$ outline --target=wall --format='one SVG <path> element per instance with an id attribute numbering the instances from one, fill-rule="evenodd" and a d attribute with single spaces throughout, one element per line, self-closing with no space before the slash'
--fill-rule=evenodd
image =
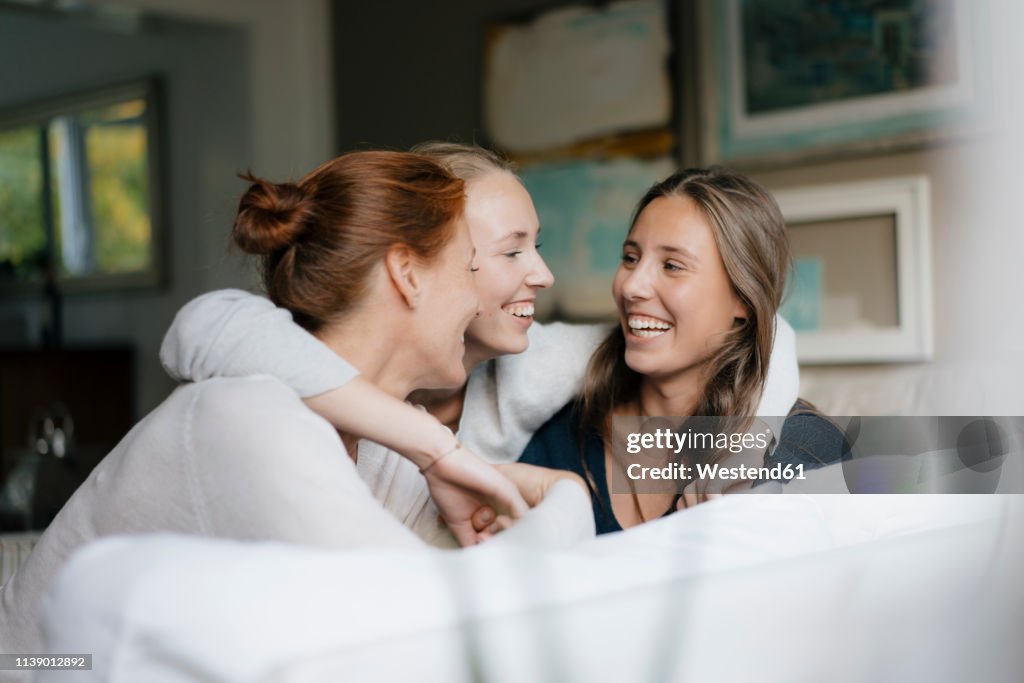
<path id="1" fill-rule="evenodd" d="M 1017 313 L 1024 287 L 1017 262 L 1024 249 L 1024 235 L 1013 204 L 1019 156 L 1010 150 L 1021 150 L 1020 136 L 1006 123 L 960 144 L 926 150 L 754 173 L 770 189 L 899 175 L 927 173 L 932 181 L 935 362 L 926 366 L 873 366 L 804 368 L 805 387 L 825 401 L 832 386 L 858 380 L 870 383 L 913 381 L 925 369 L 956 367 L 956 379 L 946 383 L 949 394 L 956 394 L 960 376 L 977 376 L 979 364 L 988 368 L 988 383 L 1006 375 L 1006 363 L 1013 363 L 1024 332 L 1024 321 Z M 386 0 L 357 7 L 339 0 L 334 3 L 337 139 L 341 150 L 365 144 L 405 147 L 420 140 L 455 136 L 463 140 L 480 139 L 480 93 L 482 37 L 486 20 L 508 17 L 566 3 L 507 0 L 483 3 L 462 0 L 446 3 L 443 12 L 430 4 Z M 1016 85 L 1014 64 L 1024 64 L 1008 53 L 1014 26 L 1024 25 L 1014 4 L 996 1 L 991 37 L 1001 91 Z M 1021 411 L 1020 402 L 987 400 L 985 410 Z M 1012 21 L 1005 15 L 1017 12 Z"/>
<path id="2" fill-rule="evenodd" d="M 0 8 L 0 104 L 52 94 L 66 88 L 76 91 L 93 84 L 163 69 L 168 76 L 170 232 L 172 273 L 169 287 L 158 292 L 121 293 L 79 298 L 67 303 L 66 335 L 70 343 L 129 341 L 138 349 L 136 410 L 139 416 L 153 409 L 172 387 L 156 360 L 159 343 L 176 310 L 194 295 L 217 287 L 254 285 L 256 279 L 239 258 L 227 255 L 227 232 L 243 185 L 234 175 L 247 167 L 268 178 L 299 177 L 334 153 L 333 93 L 330 55 L 331 35 L 328 0 L 111 0 L 99 3 L 87 1 L 67 4 L 71 13 L 48 13 Z M 12 311 L 27 315 L 29 332 L 38 328 L 35 302 L 0 302 L 0 320 Z M 114 33 L 101 27 L 129 27 L 141 19 L 145 34 Z"/>
<path id="3" fill-rule="evenodd" d="M 456 136 L 467 141 L 479 137 L 482 35 L 486 22 L 564 4 L 557 0 L 451 0 L 443 4 L 387 0 L 370 3 L 312 0 L 282 3 L 271 0 L 119 0 L 117 7 L 171 15 L 181 20 L 152 23 L 154 33 L 134 36 L 0 9 L 0 106 L 164 68 L 171 78 L 171 236 L 173 269 L 170 288 L 160 292 L 84 297 L 68 302 L 67 335 L 71 341 L 132 340 L 139 349 L 139 411 L 153 408 L 171 386 L 156 363 L 158 341 L 177 307 L 192 295 L 211 287 L 246 284 L 251 280 L 225 252 L 225 234 L 240 187 L 232 175 L 246 166 L 271 177 L 298 175 L 334 152 L 364 145 L 403 147 L 424 139 Z M 757 176 L 771 188 L 927 171 L 932 176 L 937 362 L 999 362 L 1014 351 L 1023 331 L 1016 300 L 1023 288 L 1015 265 L 1024 237 L 1012 208 L 1017 148 L 998 139 L 911 153 L 781 170 Z M 832 378 L 892 376 L 902 369 L 885 366 L 804 370 L 827 383 Z M 996 29 L 1021 25 L 1017 22 L 996 22 Z M 0 301 L 0 318 L 12 304 Z M 32 304 L 13 305 L 32 314 Z"/>
<path id="4" fill-rule="evenodd" d="M 909 399 L 921 410 L 940 413 L 979 412 L 1017 415 L 1023 410 L 1018 383 L 1024 376 L 1018 352 L 1024 335 L 1024 320 L 1017 313 L 1024 283 L 1018 256 L 1024 252 L 1024 236 L 1013 206 L 1015 170 L 998 161 L 1015 159 L 1007 147 L 1007 140 L 997 129 L 971 142 L 904 154 L 803 167 L 757 174 L 769 189 L 888 176 L 926 174 L 931 178 L 932 254 L 935 353 L 932 363 L 921 365 L 818 366 L 801 368 L 804 391 L 821 403 L 830 403 L 834 387 L 866 387 L 869 382 L 898 388 L 908 384 L 914 387 Z M 949 379 L 938 384 L 920 382 L 921 377 L 940 373 Z M 927 388 L 935 388 L 943 395 L 919 396 Z"/>
<path id="5" fill-rule="evenodd" d="M 67 296 L 64 308 L 65 339 L 68 345 L 86 345 L 117 341 L 132 343 L 136 349 L 136 411 L 142 415 L 162 400 L 173 386 L 158 364 L 157 353 L 162 336 L 178 307 L 187 299 L 215 285 L 247 281 L 236 261 L 227 256 L 227 232 L 241 186 L 234 173 L 253 163 L 248 142 L 250 119 L 248 108 L 246 35 L 235 27 L 205 25 L 175 20 L 145 20 L 134 30 L 131 21 L 115 22 L 59 14 L 0 9 L 0 108 L 155 74 L 162 76 L 165 89 L 165 193 L 170 272 L 167 285 L 161 289 Z M 34 298 L 0 300 L 0 319 L 19 314 L 27 317 L 29 334 L 37 334 L 39 305 Z"/>
<path id="6" fill-rule="evenodd" d="M 888 393 L 901 397 L 928 413 L 1024 415 L 1024 395 L 1019 384 L 1024 378 L 1024 364 L 1020 352 L 1024 335 L 1024 318 L 1019 313 L 1024 284 L 1021 256 L 1024 252 L 1024 233 L 1019 209 L 1020 161 L 1024 156 L 1024 134 L 1017 123 L 1024 112 L 1024 92 L 1019 77 L 1024 58 L 1018 30 L 1024 26 L 1024 7 L 1009 0 L 991 0 L 972 6 L 972 11 L 990 11 L 984 54 L 989 54 L 996 98 L 987 127 L 961 142 L 910 153 L 762 173 L 759 177 L 769 188 L 907 174 L 927 174 L 931 179 L 935 352 L 933 362 L 916 366 L 805 367 L 802 372 L 805 387 L 827 396 L 835 386 L 846 387 L 849 394 L 862 388 L 876 397 L 880 411 Z"/>
<path id="7" fill-rule="evenodd" d="M 336 138 L 340 151 L 369 145 L 404 148 L 425 140 L 455 137 L 463 141 L 479 140 L 483 37 L 486 21 L 522 15 L 567 3 L 548 0 L 453 0 L 441 3 L 388 0 L 359 4 L 335 0 L 333 23 L 335 32 L 334 65 L 337 121 Z"/>
<path id="8" fill-rule="evenodd" d="M 248 84 L 248 98 L 244 103 L 251 125 L 248 141 L 254 171 L 269 178 L 297 177 L 333 155 L 333 84 L 330 59 L 331 31 L 328 0 L 216 0 L 109 0 L 100 7 L 108 11 L 146 14 L 235 27 L 246 34 L 245 70 L 237 75 Z"/>

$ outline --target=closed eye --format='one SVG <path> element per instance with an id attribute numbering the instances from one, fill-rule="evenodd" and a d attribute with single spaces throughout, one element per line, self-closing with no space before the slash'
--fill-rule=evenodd
<path id="1" fill-rule="evenodd" d="M 513 259 L 517 257 L 519 255 L 523 253 L 522 250 L 516 250 L 509 252 L 505 252 L 503 255 L 508 258 Z"/>

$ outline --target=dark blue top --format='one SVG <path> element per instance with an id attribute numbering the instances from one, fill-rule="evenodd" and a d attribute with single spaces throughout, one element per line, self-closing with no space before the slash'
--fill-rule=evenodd
<path id="1" fill-rule="evenodd" d="M 775 450 L 765 457 L 765 466 L 803 464 L 805 471 L 841 460 L 850 450 L 842 431 L 803 400 L 798 400 L 784 422 Z M 569 402 L 535 433 L 519 460 L 521 462 L 574 472 L 587 479 L 580 459 L 580 421 L 575 409 L 575 402 Z M 597 534 L 623 530 L 613 513 L 608 488 L 603 437 L 591 426 L 585 429 L 583 454 L 593 478 L 597 496 L 591 494 Z"/>

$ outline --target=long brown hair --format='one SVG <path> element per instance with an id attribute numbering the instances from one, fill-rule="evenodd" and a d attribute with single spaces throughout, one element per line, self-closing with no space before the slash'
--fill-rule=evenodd
<path id="1" fill-rule="evenodd" d="M 749 416 L 756 408 L 767 373 L 774 339 L 774 320 L 784 290 L 789 258 L 789 243 L 784 221 L 776 202 L 766 190 L 742 174 L 714 166 L 708 169 L 689 169 L 673 175 L 652 187 L 639 202 L 633 214 L 630 233 L 642 211 L 656 199 L 664 197 L 688 197 L 700 208 L 709 224 L 733 288 L 750 313 L 746 319 L 737 323 L 708 362 L 708 383 L 693 414 L 703 416 Z M 642 376 L 625 364 L 625 339 L 621 327 L 617 325 L 594 353 L 590 361 L 578 405 L 583 424 L 607 434 L 607 422 L 616 406 L 638 399 Z"/>
<path id="2" fill-rule="evenodd" d="M 278 305 L 290 310 L 299 324 L 313 332 L 356 307 L 365 294 L 369 274 L 391 246 L 403 243 L 422 259 L 431 259 L 454 237 L 454 223 L 464 209 L 464 183 L 431 158 L 422 155 L 385 151 L 363 151 L 342 155 L 320 166 L 296 183 L 273 183 L 247 174 L 242 177 L 252 183 L 240 201 L 232 235 L 236 243 L 246 252 L 263 255 L 263 280 L 269 297 Z"/>

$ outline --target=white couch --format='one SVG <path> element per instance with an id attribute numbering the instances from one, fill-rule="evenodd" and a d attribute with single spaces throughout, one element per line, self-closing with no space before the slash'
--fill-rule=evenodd
<path id="1" fill-rule="evenodd" d="M 1024 681 L 1024 495 L 803 495 L 805 491 L 845 490 L 838 468 L 825 468 L 811 482 L 787 486 L 788 495 L 732 496 L 641 527 L 560 551 L 482 547 L 457 553 L 329 552 L 272 544 L 246 544 L 166 536 L 107 540 L 82 550 L 61 574 L 46 608 L 47 639 L 52 652 L 95 654 L 93 672 L 42 674 L 37 681 L 186 682 L 201 681 L 532 681 L 799 680 Z M 1017 386 L 999 388 L 1006 372 L 923 367 L 845 373 L 840 370 L 806 373 L 803 393 L 833 415 L 1024 415 Z M 1021 464 L 1024 417 L 999 421 L 1014 440 L 1014 457 L 999 483 L 1000 491 L 1023 491 Z"/>
<path id="2" fill-rule="evenodd" d="M 0 587 L 13 574 L 29 555 L 40 537 L 41 533 L 35 532 L 20 532 L 0 534 Z"/>
<path id="3" fill-rule="evenodd" d="M 51 652 L 94 654 L 92 672 L 42 674 L 37 681 L 183 682 L 188 681 L 535 681 L 798 680 L 1019 681 L 1024 673 L 1024 589 L 1024 503 L 1019 496 L 926 496 L 753 495 L 728 497 L 627 532 L 602 537 L 563 551 L 481 546 L 462 552 L 326 552 L 274 544 L 249 544 L 170 536 L 109 539 L 86 548 L 68 563 L 47 605 L 45 627 Z"/>

